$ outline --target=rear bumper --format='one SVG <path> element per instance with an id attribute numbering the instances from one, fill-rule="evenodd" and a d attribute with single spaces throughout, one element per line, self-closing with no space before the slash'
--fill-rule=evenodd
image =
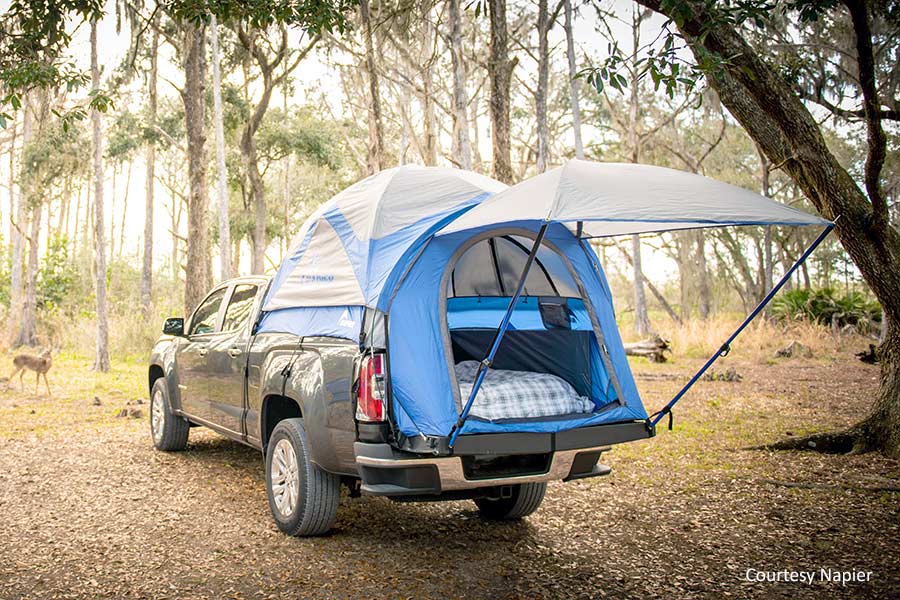
<path id="1" fill-rule="evenodd" d="M 362 481 L 361 492 L 372 495 L 401 496 L 439 495 L 467 490 L 507 486 L 521 483 L 579 479 L 609 474 L 610 469 L 597 461 L 610 445 L 650 437 L 653 432 L 642 421 L 582 428 L 556 433 L 519 433 L 462 435 L 452 450 L 440 451 L 440 446 L 428 448 L 429 438 L 419 441 L 426 446 L 416 452 L 398 450 L 386 443 L 354 443 L 357 467 Z M 508 458 L 509 468 L 495 466 L 502 464 Z"/>

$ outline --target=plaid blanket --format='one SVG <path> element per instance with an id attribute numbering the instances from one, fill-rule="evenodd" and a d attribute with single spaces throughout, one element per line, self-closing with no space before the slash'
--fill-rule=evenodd
<path id="1" fill-rule="evenodd" d="M 488 420 L 541 417 L 593 412 L 595 407 L 589 398 L 579 396 L 569 383 L 555 375 L 534 372 L 490 369 L 485 377 L 471 410 L 472 415 Z M 479 365 L 478 361 L 464 361 L 454 366 L 460 390 L 461 401 L 465 403 L 472 389 Z"/>

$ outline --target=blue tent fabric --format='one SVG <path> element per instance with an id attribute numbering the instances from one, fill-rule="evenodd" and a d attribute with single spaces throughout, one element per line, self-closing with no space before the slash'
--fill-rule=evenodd
<path id="1" fill-rule="evenodd" d="M 404 435 L 447 435 L 458 417 L 459 400 L 452 359 L 447 350 L 447 327 L 459 313 L 443 318 L 447 305 L 459 304 L 460 299 L 446 300 L 446 289 L 442 283 L 446 270 L 452 268 L 452 257 L 474 237 L 492 231 L 490 227 L 433 238 L 401 283 L 388 314 L 392 390 L 398 427 Z M 563 226 L 553 225 L 546 238 L 567 260 L 584 290 L 585 312 L 592 312 L 598 322 L 618 386 L 622 392 L 621 398 L 614 392 L 614 401 L 608 402 L 609 378 L 601 357 L 599 344 L 592 345 L 592 400 L 603 402 L 594 413 L 572 418 L 561 418 L 494 422 L 470 418 L 461 433 L 483 433 L 513 431 L 551 432 L 589 425 L 645 419 L 647 415 L 637 392 L 617 330 L 609 288 L 591 251 Z M 490 306 L 466 324 L 489 326 L 499 321 L 505 309 L 502 298 L 486 299 L 482 301 Z M 526 309 L 520 315 L 513 313 L 513 326 L 520 329 L 530 329 L 542 326 L 532 312 Z M 498 236 L 511 231 L 535 235 L 540 224 L 534 222 L 523 222 L 497 229 Z M 586 314 L 575 311 L 579 327 L 584 327 Z"/>

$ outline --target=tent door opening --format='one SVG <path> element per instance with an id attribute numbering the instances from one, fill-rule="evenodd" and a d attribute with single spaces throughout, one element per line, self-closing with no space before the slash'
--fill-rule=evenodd
<path id="1" fill-rule="evenodd" d="M 453 374 L 459 389 L 457 410 L 465 418 L 504 422 L 553 419 L 587 415 L 600 410 L 617 399 L 616 387 L 603 361 L 588 302 L 582 295 L 579 284 L 563 257 L 547 243 L 540 243 L 520 290 L 518 286 L 535 243 L 530 234 L 498 232 L 474 238 L 451 265 L 446 292 L 446 305 Z M 482 361 L 489 356 L 513 298 L 516 304 L 489 365 L 482 366 Z M 468 414 L 465 408 L 474 386 L 479 387 Z"/>

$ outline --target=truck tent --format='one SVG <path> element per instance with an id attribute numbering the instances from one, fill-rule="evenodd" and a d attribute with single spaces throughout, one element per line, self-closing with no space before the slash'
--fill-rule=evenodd
<path id="1" fill-rule="evenodd" d="M 472 172 L 455 169 L 409 165 L 382 171 L 347 188 L 317 209 L 304 223 L 295 237 L 271 284 L 263 305 L 264 314 L 258 331 L 284 331 L 302 336 L 323 335 L 358 340 L 363 307 L 383 308 L 386 301 L 382 294 L 403 272 L 395 266 L 407 264 L 437 229 L 491 194 L 508 187 L 492 179 Z"/>
<path id="2" fill-rule="evenodd" d="M 556 432 L 590 425 L 650 421 L 638 395 L 616 324 L 611 294 L 602 269 L 587 237 L 727 225 L 832 225 L 828 222 L 748 191 L 696 175 L 646 165 L 593 163 L 573 159 L 563 166 L 509 188 L 488 178 L 452 169 L 403 167 L 382 172 L 344 190 L 310 217 L 293 242 L 268 291 L 258 331 L 286 331 L 302 336 L 333 336 L 360 342 L 363 319 L 380 314 L 388 358 L 389 406 L 399 440 L 418 440 L 408 447 L 427 448 L 443 442 L 451 447 L 459 434 L 502 432 Z M 502 418 L 475 402 L 489 371 L 495 374 L 515 372 L 564 380 L 585 408 L 534 417 Z M 503 399 L 510 403 L 540 401 L 512 383 Z M 475 364 L 476 378 L 463 380 Z"/>

